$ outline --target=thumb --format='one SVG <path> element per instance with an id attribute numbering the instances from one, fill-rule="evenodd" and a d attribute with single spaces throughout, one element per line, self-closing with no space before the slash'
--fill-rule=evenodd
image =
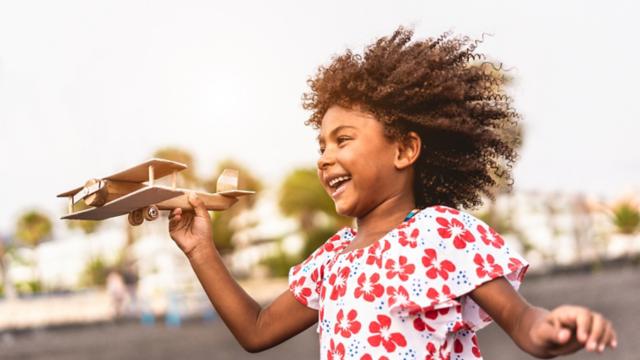
<path id="1" fill-rule="evenodd" d="M 537 328 L 537 334 L 541 340 L 548 343 L 563 344 L 567 342 L 571 337 L 571 332 L 569 329 L 562 327 L 562 326 L 557 318 L 552 318 L 540 323 L 542 324 Z"/>
<path id="2" fill-rule="evenodd" d="M 196 192 L 190 192 L 188 196 L 188 200 L 189 202 L 192 206 L 197 217 L 209 218 L 209 215 L 204 203 L 195 193 Z"/>

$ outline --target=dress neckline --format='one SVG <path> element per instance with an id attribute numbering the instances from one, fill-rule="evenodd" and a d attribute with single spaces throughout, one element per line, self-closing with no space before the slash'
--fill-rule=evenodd
<path id="1" fill-rule="evenodd" d="M 364 247 L 352 249 L 345 251 L 343 250 L 336 254 L 336 258 L 359 250 L 365 251 L 369 248 L 375 246 L 387 238 L 391 234 L 406 227 L 406 224 L 412 220 L 418 214 L 430 208 L 432 206 L 421 209 L 413 209 L 402 222 L 386 233 L 378 239 L 370 244 Z M 348 231 L 352 234 L 353 238 L 348 242 L 345 248 L 351 243 L 357 234 L 357 231 L 351 227 L 346 226 L 344 230 Z M 341 238 L 343 235 L 341 233 Z"/>

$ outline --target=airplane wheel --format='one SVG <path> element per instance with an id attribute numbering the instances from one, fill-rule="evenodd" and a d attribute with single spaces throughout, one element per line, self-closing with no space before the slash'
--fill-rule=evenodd
<path id="1" fill-rule="evenodd" d="M 159 210 L 157 206 L 153 205 L 150 206 L 145 208 L 144 211 L 144 219 L 148 221 L 152 221 L 157 219 L 159 216 Z"/>
<path id="2" fill-rule="evenodd" d="M 138 209 L 129 213 L 128 218 L 129 224 L 133 226 L 137 226 L 142 224 L 144 220 L 143 212 L 142 209 Z"/>

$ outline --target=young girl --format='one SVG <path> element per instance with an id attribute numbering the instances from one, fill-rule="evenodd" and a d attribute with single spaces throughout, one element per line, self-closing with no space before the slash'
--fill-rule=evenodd
<path id="1" fill-rule="evenodd" d="M 188 258 L 216 310 L 242 346 L 249 352 L 259 352 L 280 343 L 318 322 L 321 359 L 481 359 L 475 332 L 495 320 L 522 350 L 541 359 L 572 353 L 582 348 L 602 352 L 606 346 L 617 347 L 616 334 L 610 322 L 601 315 L 583 307 L 564 305 L 550 311 L 528 304 L 517 292 L 529 263 L 509 247 L 489 225 L 459 208 L 481 205 L 481 194 L 491 197 L 497 181 L 509 180 L 518 142 L 517 113 L 510 108 L 501 72 L 473 51 L 478 43 L 444 34 L 440 38 L 411 42 L 412 31 L 400 28 L 390 37 L 377 40 L 360 56 L 348 51 L 321 69 L 310 82 L 311 92 L 304 96 L 304 108 L 314 111 L 308 123 L 319 129 L 320 158 L 317 163 L 318 178 L 335 203 L 338 214 L 355 218 L 357 228 L 343 228 L 289 272 L 289 288 L 264 309 L 241 289 L 224 266 L 212 242 L 210 217 L 198 198 L 191 196 L 194 212 L 172 211 L 169 233 Z"/>

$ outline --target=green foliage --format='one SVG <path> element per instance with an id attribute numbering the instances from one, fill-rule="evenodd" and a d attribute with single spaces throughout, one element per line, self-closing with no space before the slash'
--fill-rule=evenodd
<path id="1" fill-rule="evenodd" d="M 82 230 L 86 234 L 91 234 L 95 232 L 99 228 L 102 223 L 101 221 L 87 220 L 70 220 L 66 222 L 67 226 L 71 229 L 78 229 Z M 81 201 L 74 205 L 74 211 L 81 211 L 90 207 L 83 202 L 85 201 Z"/>
<path id="2" fill-rule="evenodd" d="M 232 239 L 237 230 L 230 226 L 233 219 L 241 213 L 254 207 L 261 190 L 263 186 L 261 182 L 245 167 L 235 160 L 227 159 L 219 163 L 216 170 L 209 179 L 204 181 L 203 185 L 208 192 L 216 192 L 218 178 L 222 173 L 224 169 L 233 169 L 239 171 L 238 188 L 244 190 L 251 190 L 256 191 L 256 195 L 243 197 L 232 207 L 222 212 L 216 212 L 212 218 L 212 226 L 216 247 L 221 253 L 230 252 L 234 249 Z"/>
<path id="3" fill-rule="evenodd" d="M 298 256 L 290 256 L 279 246 L 277 251 L 272 255 L 268 257 L 261 260 L 260 263 L 268 267 L 272 276 L 279 277 L 286 277 L 288 274 L 290 268 L 303 260 Z"/>
<path id="4" fill-rule="evenodd" d="M 322 245 L 332 236 L 336 233 L 338 229 L 334 226 L 330 226 L 328 227 L 320 227 L 312 229 L 305 233 L 305 243 L 301 255 L 296 263 L 300 262 L 310 255 L 311 253 Z"/>
<path id="5" fill-rule="evenodd" d="M 259 179 L 247 168 L 240 163 L 232 159 L 225 159 L 218 164 L 216 169 L 212 175 L 203 182 L 203 185 L 206 191 L 211 192 L 216 192 L 218 178 L 222 173 L 224 169 L 231 169 L 239 171 L 238 184 L 238 189 L 245 190 L 251 190 L 256 191 L 256 195 L 244 197 L 229 210 L 240 212 L 243 210 L 251 208 L 255 205 L 257 197 L 263 188 L 263 185 Z"/>
<path id="6" fill-rule="evenodd" d="M 182 163 L 188 166 L 187 169 L 180 172 L 180 176 L 184 186 L 190 187 L 198 184 L 199 180 L 195 172 L 194 163 L 194 159 L 190 152 L 181 148 L 169 146 L 169 147 L 160 148 L 154 152 L 153 157 L 170 160 Z"/>
<path id="7" fill-rule="evenodd" d="M 103 286 L 106 284 L 106 280 L 108 273 L 109 269 L 105 262 L 103 258 L 98 256 L 89 261 L 86 265 L 80 277 L 80 287 L 88 287 Z"/>
<path id="8" fill-rule="evenodd" d="M 272 256 L 264 260 L 263 264 L 269 267 L 273 275 L 280 276 L 286 276 L 291 267 L 303 261 L 306 257 L 323 244 L 340 228 L 351 224 L 351 219 L 337 214 L 333 200 L 327 195 L 318 178 L 316 170 L 312 168 L 294 169 L 286 178 L 281 185 L 278 205 L 283 215 L 295 218 L 299 224 L 299 228 L 305 240 L 304 246 L 301 252 L 295 256 L 289 255 L 280 249 Z M 317 221 L 324 217 L 325 221 Z"/>
<path id="9" fill-rule="evenodd" d="M 335 206 L 331 198 L 327 195 L 318 178 L 317 173 L 313 168 L 307 169 L 296 169 L 286 177 L 281 187 L 280 193 L 279 206 L 282 213 L 286 216 L 290 216 L 299 218 L 311 212 L 320 211 L 336 217 Z"/>
<path id="10" fill-rule="evenodd" d="M 35 247 L 43 240 L 51 235 L 52 229 L 52 224 L 47 215 L 37 210 L 30 210 L 21 215 L 18 219 L 16 226 L 16 237 L 23 243 L 28 246 Z"/>
<path id="11" fill-rule="evenodd" d="M 613 212 L 612 221 L 617 228 L 620 233 L 627 234 L 634 234 L 640 230 L 640 211 L 629 202 L 624 202 L 614 207 Z"/>
<path id="12" fill-rule="evenodd" d="M 18 294 L 25 295 L 35 294 L 42 292 L 43 288 L 42 283 L 38 280 L 32 280 L 28 281 L 15 282 L 14 286 Z"/>

